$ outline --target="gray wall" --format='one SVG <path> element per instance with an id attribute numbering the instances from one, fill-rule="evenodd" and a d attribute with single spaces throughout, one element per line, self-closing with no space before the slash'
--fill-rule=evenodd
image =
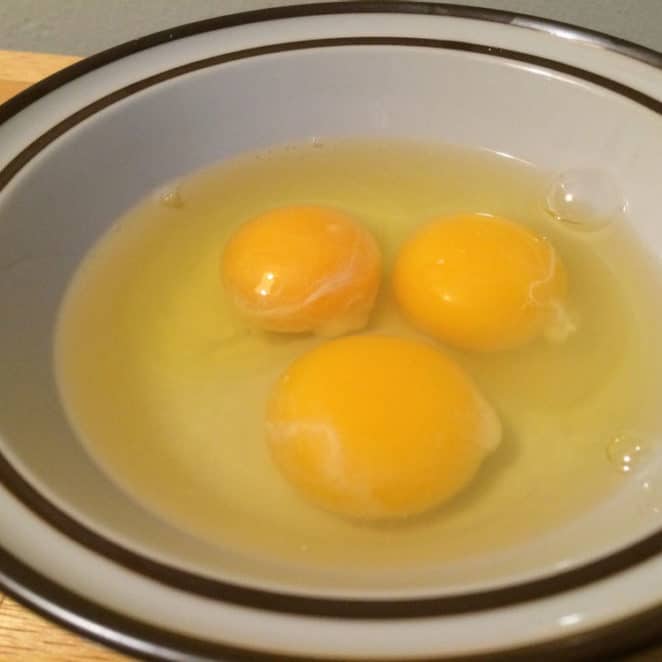
<path id="1" fill-rule="evenodd" d="M 186 22 L 221 14 L 276 5 L 297 4 L 306 0 L 0 0 L 0 49 L 29 50 L 86 55 L 140 35 Z M 616 35 L 662 51 L 662 0 L 454 0 L 458 4 L 485 6 L 530 13 L 573 23 Z"/>

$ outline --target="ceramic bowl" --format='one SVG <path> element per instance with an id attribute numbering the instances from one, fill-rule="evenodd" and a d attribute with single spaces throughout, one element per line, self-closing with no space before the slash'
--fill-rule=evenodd
<path id="1" fill-rule="evenodd" d="M 319 136 L 397 136 L 485 148 L 517 157 L 554 171 L 583 166 L 606 168 L 628 199 L 631 228 L 658 258 L 662 256 L 659 191 L 662 160 L 662 55 L 617 40 L 567 26 L 501 12 L 419 3 L 373 2 L 310 5 L 242 14 L 195 23 L 133 41 L 83 61 L 34 86 L 0 108 L 0 578 L 3 589 L 49 617 L 98 640 L 134 654 L 186 660 L 257 659 L 261 656 L 387 660 L 446 658 L 542 659 L 628 648 L 651 637 L 662 614 L 662 514 L 635 517 L 639 483 L 631 480 L 583 515 L 504 554 L 489 554 L 432 570 L 424 576 L 337 575 L 262 561 L 192 539 L 147 513 L 122 492 L 92 463 L 66 421 L 54 382 L 52 348 L 54 322 L 65 287 L 84 254 L 117 217 L 149 191 L 168 180 L 243 151 Z M 645 469 L 651 486 L 662 480 L 660 458 L 652 458 Z"/>

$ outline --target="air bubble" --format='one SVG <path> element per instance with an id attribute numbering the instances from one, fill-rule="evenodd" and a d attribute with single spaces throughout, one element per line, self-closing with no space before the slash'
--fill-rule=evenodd
<path id="1" fill-rule="evenodd" d="M 613 466 L 623 473 L 631 473 L 636 467 L 640 465 L 647 454 L 647 448 L 643 442 L 636 436 L 630 433 L 622 433 L 612 438 L 607 447 L 607 458 Z"/>
<path id="2" fill-rule="evenodd" d="M 158 196 L 161 204 L 167 207 L 174 208 L 182 208 L 184 201 L 178 186 L 167 188 L 161 191 Z"/>
<path id="3" fill-rule="evenodd" d="M 571 169 L 560 174 L 549 189 L 546 200 L 547 210 L 557 221 L 577 230 L 593 231 L 603 229 L 621 218 L 627 209 L 627 203 L 619 187 L 606 172 L 596 169 Z"/>

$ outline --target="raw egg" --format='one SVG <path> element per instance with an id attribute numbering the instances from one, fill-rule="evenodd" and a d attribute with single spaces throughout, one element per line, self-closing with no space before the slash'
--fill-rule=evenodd
<path id="1" fill-rule="evenodd" d="M 378 292 L 381 274 L 381 254 L 378 246 L 371 234 L 349 215 L 337 210 L 318 206 L 291 206 L 269 211 L 241 225 L 226 245 L 222 258 L 222 280 L 232 300 L 245 319 L 260 328 L 270 331 L 290 333 L 311 332 L 331 336 L 363 328 L 367 322 Z"/>
<path id="2" fill-rule="evenodd" d="M 383 335 L 360 335 L 341 338 L 323 344 L 297 359 L 279 380 L 269 401 L 266 421 L 267 439 L 274 461 L 284 476 L 310 501 L 330 511 L 352 518 L 375 520 L 404 517 L 427 511 L 455 495 L 470 482 L 485 457 L 499 444 L 501 433 L 499 418 L 464 371 L 448 356 L 423 342 Z"/>
<path id="3" fill-rule="evenodd" d="M 436 220 L 419 229 L 403 246 L 396 261 L 393 277 L 394 294 L 402 310 L 415 325 L 436 338 L 463 349 L 483 351 L 505 350 L 523 345 L 542 333 L 555 340 L 563 340 L 574 329 L 564 307 L 567 286 L 565 269 L 559 256 L 549 241 L 511 220 L 482 214 L 465 214 Z"/>

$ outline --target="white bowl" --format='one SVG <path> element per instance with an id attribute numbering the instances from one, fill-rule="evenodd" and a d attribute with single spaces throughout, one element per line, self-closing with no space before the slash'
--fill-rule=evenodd
<path id="1" fill-rule="evenodd" d="M 401 136 L 488 148 L 555 170 L 597 165 L 608 170 L 627 196 L 633 229 L 657 256 L 662 256 L 662 227 L 659 222 L 659 180 L 662 162 L 662 55 L 629 44 L 566 26 L 501 12 L 419 3 L 373 3 L 306 6 L 236 15 L 184 26 L 129 43 L 83 61 L 33 87 L 0 108 L 0 580 L 5 590 L 44 614 L 87 635 L 127 651 L 173 659 L 256 659 L 259 653 L 300 657 L 393 659 L 492 655 L 496 659 L 539 659 L 626 648 L 651 637 L 662 612 L 662 518 L 632 518 L 637 494 L 628 485 L 585 515 L 506 554 L 442 568 L 421 580 L 326 574 L 256 560 L 191 539 L 147 513 L 114 486 L 89 459 L 66 422 L 55 386 L 51 357 L 54 320 L 63 291 L 82 256 L 113 220 L 157 184 L 242 151 L 314 136 Z M 660 476 L 661 457 L 647 467 L 649 479 Z"/>

